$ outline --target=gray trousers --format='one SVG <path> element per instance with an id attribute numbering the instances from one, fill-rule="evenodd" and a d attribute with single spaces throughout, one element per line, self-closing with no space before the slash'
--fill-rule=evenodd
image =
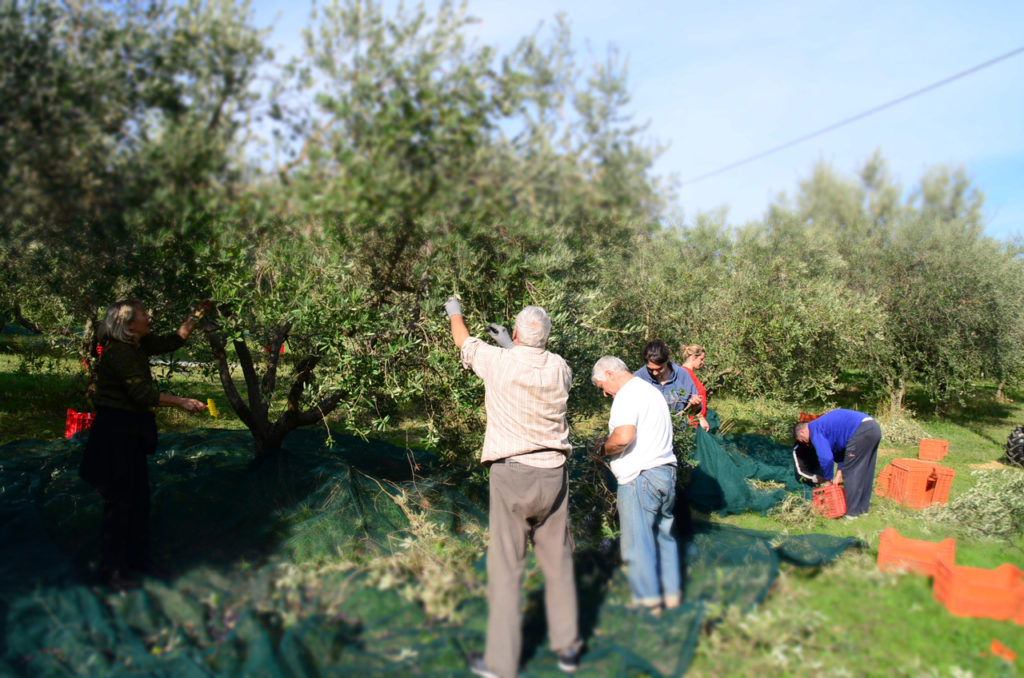
<path id="1" fill-rule="evenodd" d="M 485 659 L 488 669 L 504 678 L 514 678 L 518 673 L 522 644 L 521 615 L 523 577 L 529 537 L 533 539 L 535 553 L 545 577 L 545 609 L 551 649 L 557 654 L 579 649 L 578 614 L 568 510 L 568 480 L 565 466 L 552 469 L 536 468 L 507 459 L 490 467 L 490 544 L 487 557 L 488 595 L 489 610 Z"/>
<path id="2" fill-rule="evenodd" d="M 861 423 L 847 442 L 843 462 L 843 481 L 847 515 L 851 517 L 868 512 L 872 492 L 878 449 L 882 434 L 880 425 L 872 419 Z"/>

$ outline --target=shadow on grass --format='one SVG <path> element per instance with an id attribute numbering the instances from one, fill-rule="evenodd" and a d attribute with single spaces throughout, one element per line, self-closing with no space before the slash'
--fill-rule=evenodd
<path id="1" fill-rule="evenodd" d="M 443 533 L 457 534 L 457 521 L 479 521 L 483 511 L 463 496 L 468 484 L 456 482 L 434 467 L 431 456 L 339 435 L 331 447 L 325 447 L 323 432 L 297 431 L 285 441 L 286 449 L 254 465 L 248 432 L 210 430 L 181 434 L 161 434 L 159 451 L 150 462 L 153 506 L 153 541 L 158 558 L 172 576 L 170 582 L 147 578 L 142 589 L 123 593 L 89 585 L 95 565 L 102 499 L 76 475 L 85 439 L 24 442 L 0 447 L 0 482 L 5 494 L 0 510 L 0 675 L 117 675 L 129 664 L 138 675 L 196 675 L 196 665 L 204 667 L 203 675 L 322 675 L 321 666 L 347 676 L 358 670 L 382 669 L 394 675 L 420 675 L 420 669 L 442 675 L 454 665 L 452 639 L 463 635 L 475 642 L 476 632 L 443 626 L 394 589 L 385 589 L 350 561 L 363 551 L 371 558 L 396 546 L 395 536 L 409 533 L 408 509 L 442 524 Z M 479 608 L 474 597 L 466 609 Z M 417 650 L 402 653 L 412 643 Z"/>
<path id="2" fill-rule="evenodd" d="M 606 599 L 609 583 L 618 565 L 615 558 L 605 553 L 589 551 L 578 551 L 573 554 L 579 614 L 579 628 L 580 638 L 586 643 L 593 635 L 598 623 L 600 610 Z M 545 644 L 548 631 L 546 619 L 543 587 L 534 587 L 527 595 L 526 609 L 523 618 L 523 644 L 521 664 L 528 664 Z"/>
<path id="3" fill-rule="evenodd" d="M 945 425 L 959 427 L 1001 448 L 1005 445 L 1007 437 L 1012 430 L 1024 422 L 1024 417 L 1019 421 L 1013 417 L 1019 416 L 1021 407 L 1013 401 L 1020 399 L 1020 393 L 1009 392 L 1009 398 L 997 399 L 995 386 L 984 386 L 977 389 L 976 393 L 961 403 L 953 401 L 942 404 L 937 412 L 934 403 L 922 389 L 916 388 L 907 393 L 906 404 L 913 410 L 921 414 L 921 420 L 926 423 L 941 422 Z"/>
<path id="4" fill-rule="evenodd" d="M 247 431 L 199 431 L 187 434 L 161 434 L 159 451 L 150 462 L 154 554 L 173 576 L 204 564 L 222 566 L 242 562 L 253 563 L 284 547 L 305 557 L 335 556 L 339 549 L 356 549 L 386 541 L 387 536 L 408 525 L 404 514 L 392 501 L 381 501 L 382 483 L 401 483 L 412 479 L 415 465 L 428 466 L 429 459 L 412 460 L 403 449 L 341 436 L 332 448 L 324 447 L 324 434 L 299 430 L 287 439 L 285 448 L 254 464 Z M 76 476 L 85 440 L 80 436 L 73 440 L 44 443 L 33 441 L 0 447 L 8 510 L 18 510 L 17 520 L 26 527 L 5 534 L 4 552 L 9 564 L 3 577 L 16 587 L 75 585 L 90 580 L 97 561 L 99 527 L 103 503 L 98 493 Z M 52 558 L 68 560 L 74 567 L 55 567 Z"/>
<path id="5" fill-rule="evenodd" d="M 600 621 L 600 611 L 606 602 L 610 581 L 621 566 L 620 545 L 618 540 L 605 539 L 599 547 L 576 551 L 574 555 L 575 573 L 579 610 L 580 637 L 586 643 L 592 639 Z M 527 602 L 523 622 L 523 641 L 522 664 L 528 664 L 544 644 L 547 637 L 547 628 L 544 604 L 544 588 L 536 587 L 527 594 Z M 686 590 L 688 566 L 688 548 L 695 534 L 695 530 L 685 489 L 680 489 L 673 514 L 682 589 Z"/>

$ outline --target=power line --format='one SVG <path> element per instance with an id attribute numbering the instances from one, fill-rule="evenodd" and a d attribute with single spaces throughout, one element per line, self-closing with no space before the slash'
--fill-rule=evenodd
<path id="1" fill-rule="evenodd" d="M 682 182 L 680 187 L 695 183 L 741 166 L 801 143 L 815 137 L 829 132 L 869 116 L 969 75 L 1024 52 L 1024 46 L 1016 49 L 941 80 L 840 121 L 787 142 L 704 174 L 692 178 Z"/>

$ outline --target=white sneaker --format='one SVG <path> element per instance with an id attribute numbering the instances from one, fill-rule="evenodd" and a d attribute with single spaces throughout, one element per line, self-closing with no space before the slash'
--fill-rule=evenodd
<path id="1" fill-rule="evenodd" d="M 468 666 L 473 674 L 486 678 L 500 678 L 497 674 L 492 672 L 487 668 L 484 656 L 483 654 L 474 652 L 469 654 L 467 657 Z"/>

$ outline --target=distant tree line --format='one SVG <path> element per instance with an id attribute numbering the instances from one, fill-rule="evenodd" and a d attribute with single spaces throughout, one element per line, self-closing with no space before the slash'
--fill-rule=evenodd
<path id="1" fill-rule="evenodd" d="M 177 315 L 189 300 L 214 298 L 222 310 L 205 325 L 207 351 L 235 409 L 253 432 L 257 454 L 276 448 L 291 429 L 332 415 L 355 432 L 385 431 L 405 415 L 427 423 L 427 441 L 456 461 L 469 459 L 482 431 L 481 386 L 461 369 L 438 309 L 446 295 L 461 295 L 474 333 L 490 321 L 507 323 L 526 302 L 546 306 L 554 320 L 551 348 L 565 356 L 576 371 L 574 407 L 584 413 L 597 402 L 586 375 L 597 356 L 614 352 L 633 364 L 648 338 L 706 346 L 709 381 L 729 392 L 799 403 L 830 398 L 844 369 L 861 372 L 883 408 L 899 414 L 909 383 L 922 384 L 938 407 L 969 396 L 984 377 L 1002 386 L 1019 383 L 1024 367 L 1024 269 L 1018 248 L 983 235 L 982 196 L 961 172 L 936 167 L 906 199 L 876 153 L 853 178 L 820 164 L 791 200 L 779 199 L 758 221 L 731 227 L 721 214 L 699 214 L 686 225 L 668 225 L 671 185 L 651 173 L 661 149 L 630 116 L 626 61 L 612 48 L 597 62 L 579 65 L 564 18 L 528 36 L 504 54 L 468 38 L 473 19 L 467 6 L 444 2 L 435 14 L 419 6 L 389 14 L 374 0 L 336 0 L 317 7 L 304 34 L 300 57 L 276 61 L 246 2 L 227 0 L 141 2 L 0 0 L 0 150 L 0 313 L 49 336 L 86 328 L 77 350 L 87 357 L 98 312 L 116 298 L 139 296 L 160 313 Z"/>

